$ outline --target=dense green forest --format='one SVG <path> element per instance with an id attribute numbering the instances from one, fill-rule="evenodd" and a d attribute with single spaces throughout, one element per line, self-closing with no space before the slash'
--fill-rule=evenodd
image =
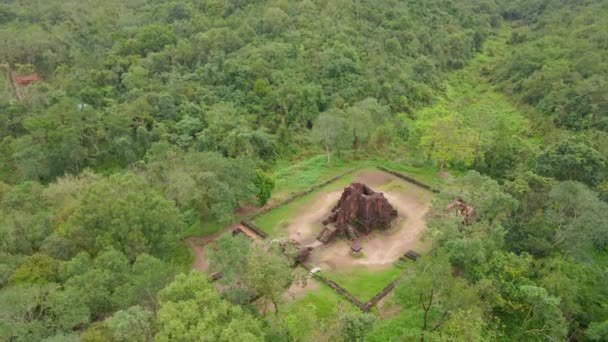
<path id="1" fill-rule="evenodd" d="M 0 227 L 0 341 L 410 341 L 608 341 L 608 2 L 600 0 L 288 0 L 266 1 L 224 0 L 0 0 Z M 434 247 L 395 288 L 390 312 L 363 313 L 338 306 L 329 310 L 310 304 L 292 309 L 282 302 L 285 289 L 302 278 L 301 270 L 291 268 L 290 253 L 273 245 L 253 245 L 245 238 L 220 237 L 209 257 L 210 267 L 225 274 L 216 284 L 201 273 L 190 271 L 193 257 L 183 238 L 212 235 L 240 217 L 239 208 L 259 207 L 367 160 L 409 170 L 440 185 L 428 215 L 426 237 Z M 456 197 L 475 207 L 476 219 L 471 225 L 443 210 Z M 14 78 L 36 73 L 41 80 L 27 85 L 15 84 Z M 269 306 L 261 310 L 250 302 L 253 293 Z M 305 170 L 295 178 L 293 168 Z"/>

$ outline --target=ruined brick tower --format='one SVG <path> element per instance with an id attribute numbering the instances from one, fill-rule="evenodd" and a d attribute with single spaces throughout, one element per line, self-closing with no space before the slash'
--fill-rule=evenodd
<path id="1" fill-rule="evenodd" d="M 323 223 L 326 227 L 319 235 L 317 239 L 325 243 L 329 242 L 335 235 L 348 235 L 351 239 L 355 239 L 361 234 L 369 234 L 374 228 L 388 228 L 392 220 L 397 216 L 397 212 L 391 205 L 381 192 L 375 192 L 364 184 L 356 182 L 346 188 L 337 204 L 332 210 L 331 214 Z"/>

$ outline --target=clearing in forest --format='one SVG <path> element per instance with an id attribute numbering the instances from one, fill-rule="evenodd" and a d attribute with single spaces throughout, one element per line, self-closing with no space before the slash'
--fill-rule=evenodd
<path id="1" fill-rule="evenodd" d="M 367 301 L 397 277 L 403 270 L 394 265 L 409 249 L 424 251 L 425 247 L 420 240 L 425 228 L 425 216 L 429 208 L 433 193 L 397 177 L 376 169 L 365 169 L 343 177 L 337 181 L 257 218 L 254 223 L 274 238 L 287 238 L 295 240 L 303 246 L 315 247 L 307 263 L 310 267 L 320 267 L 324 276 L 335 281 L 362 301 Z M 391 205 L 397 210 L 398 215 L 387 229 L 377 230 L 362 236 L 357 240 L 363 251 L 355 256 L 351 252 L 352 241 L 345 238 L 335 239 L 326 245 L 317 240 L 318 235 L 324 227 L 322 223 L 330 214 L 340 197 L 343 190 L 350 182 L 359 182 L 365 184 L 375 191 L 382 192 Z"/>

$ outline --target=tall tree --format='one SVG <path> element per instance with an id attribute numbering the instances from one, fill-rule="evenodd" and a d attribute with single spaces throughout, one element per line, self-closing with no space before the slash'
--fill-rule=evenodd
<path id="1" fill-rule="evenodd" d="M 264 335 L 260 321 L 239 307 L 221 299 L 203 274 L 193 272 L 178 275 L 175 280 L 159 293 L 160 306 L 156 318 L 158 330 L 155 336 L 155 340 L 162 341 L 198 341 L 202 340 L 217 341 L 263 341 Z"/>
<path id="2" fill-rule="evenodd" d="M 321 113 L 315 122 L 313 129 L 313 134 L 316 140 L 322 144 L 326 154 L 328 163 L 331 163 L 331 157 L 332 152 L 339 152 L 351 145 L 353 137 L 350 133 L 350 128 L 346 120 L 342 111 L 337 109 L 333 109 L 326 112 Z"/>

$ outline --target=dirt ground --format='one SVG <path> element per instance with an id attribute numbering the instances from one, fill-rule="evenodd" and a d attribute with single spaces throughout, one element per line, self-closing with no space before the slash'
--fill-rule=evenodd
<path id="1" fill-rule="evenodd" d="M 305 245 L 315 246 L 310 260 L 310 264 L 326 270 L 344 270 L 362 265 L 368 267 L 381 268 L 388 267 L 408 250 L 416 247 L 425 228 L 425 216 L 429 208 L 432 193 L 417 186 L 386 173 L 379 171 L 364 171 L 355 176 L 355 180 L 366 184 L 376 191 L 381 191 L 397 211 L 399 215 L 390 228 L 384 231 L 377 231 L 359 240 L 363 248 L 363 254 L 358 257 L 353 257 L 350 253 L 351 240 L 339 239 L 324 245 L 315 240 L 322 227 L 322 222 L 329 214 L 341 195 L 342 190 L 320 194 L 317 199 L 300 214 L 292 218 L 287 229 L 290 238 L 294 239 Z"/>
<path id="2" fill-rule="evenodd" d="M 344 239 L 335 240 L 329 244 L 325 245 L 315 239 L 323 227 L 322 221 L 326 218 L 341 196 L 342 190 L 338 190 L 319 194 L 312 203 L 298 215 L 293 217 L 286 228 L 289 237 L 305 245 L 315 248 L 310 260 L 311 264 L 326 270 L 344 270 L 351 267 L 362 266 L 380 268 L 388 267 L 408 250 L 414 248 L 418 242 L 425 228 L 425 216 L 429 207 L 432 193 L 403 180 L 381 171 L 365 171 L 356 175 L 355 180 L 366 184 L 376 191 L 381 191 L 398 212 L 399 216 L 393 223 L 392 227 L 385 231 L 378 231 L 363 237 L 359 241 L 363 248 L 363 254 L 356 258 L 349 254 L 351 241 Z M 208 268 L 208 264 L 205 254 L 205 247 L 224 233 L 236 227 L 231 226 L 223 229 L 215 234 L 204 238 L 194 237 L 187 238 L 186 241 L 195 254 L 192 267 L 197 270 L 205 272 Z M 253 237 L 258 237 L 244 227 L 240 227 L 246 234 Z"/>
<path id="3" fill-rule="evenodd" d="M 199 271 L 206 271 L 208 268 L 208 264 L 207 260 L 205 256 L 205 248 L 207 244 L 213 240 L 208 239 L 204 238 L 194 237 L 186 238 L 186 241 L 194 253 L 194 258 L 192 268 Z"/>

